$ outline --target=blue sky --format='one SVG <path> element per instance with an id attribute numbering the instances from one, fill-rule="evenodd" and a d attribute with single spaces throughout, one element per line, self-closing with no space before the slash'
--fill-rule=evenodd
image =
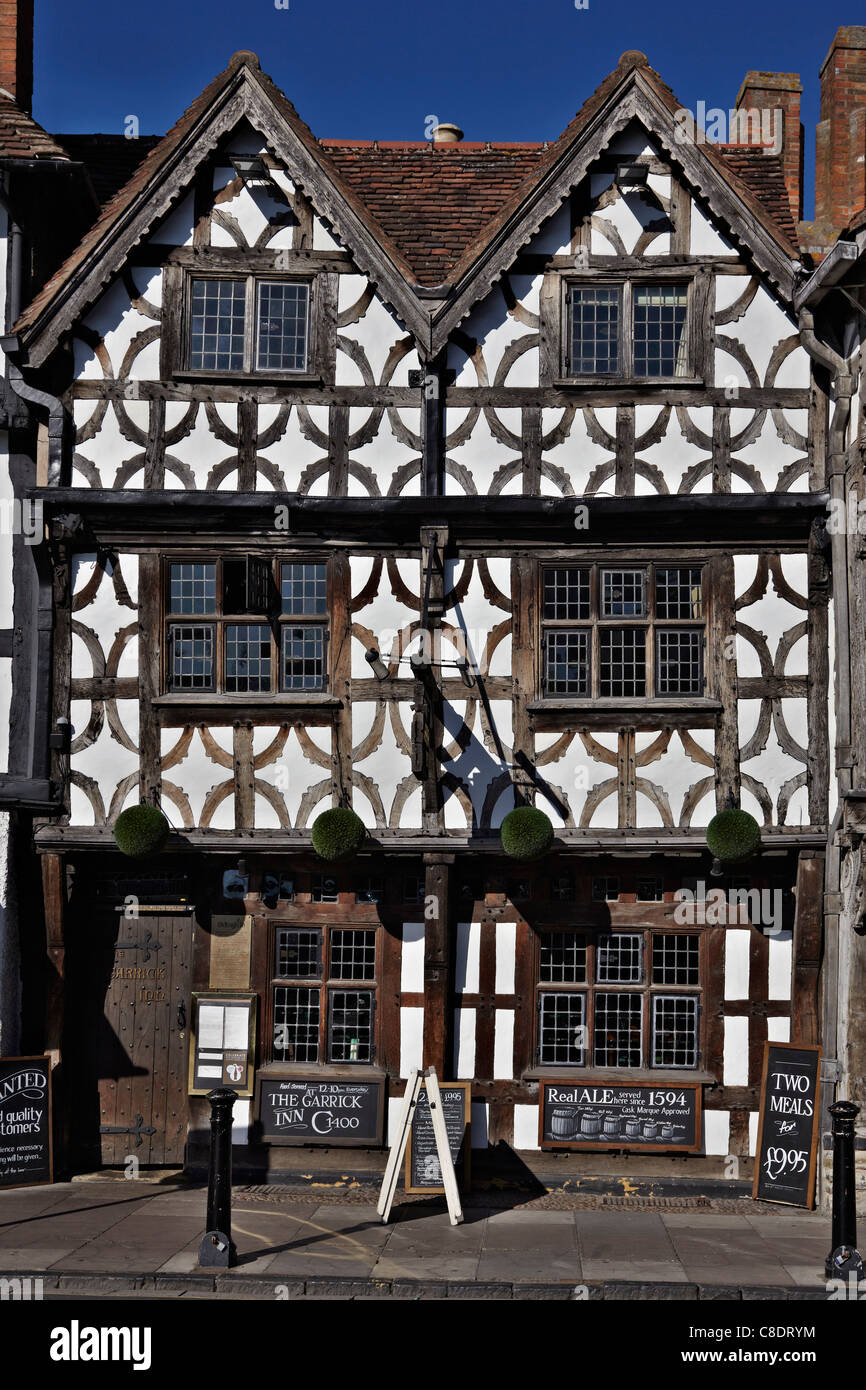
<path id="1" fill-rule="evenodd" d="M 684 6 L 681 0 L 588 0 L 588 9 L 576 10 L 574 0 L 500 0 L 441 0 L 412 5 L 385 0 L 288 0 L 288 9 L 277 9 L 275 0 L 159 0 L 122 5 L 116 0 L 36 0 L 35 117 L 50 131 L 122 132 L 127 115 L 137 115 L 142 133 L 163 133 L 238 48 L 251 48 L 319 137 L 423 139 L 429 115 L 460 124 L 468 139 L 531 140 L 554 138 L 626 48 L 641 48 L 686 106 L 730 107 L 747 69 L 799 72 L 804 85 L 808 215 L 818 97 L 818 71 L 838 26 L 863 20 L 853 3 L 839 10 L 793 3 L 765 6 L 750 0 L 728 0 L 724 6 Z"/>

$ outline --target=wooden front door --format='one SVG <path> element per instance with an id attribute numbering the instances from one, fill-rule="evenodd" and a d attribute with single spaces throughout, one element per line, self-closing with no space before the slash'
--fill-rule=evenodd
<path id="1" fill-rule="evenodd" d="M 73 1157 L 77 1163 L 124 1166 L 131 1155 L 144 1165 L 178 1166 L 183 1164 L 187 1127 L 187 1073 L 193 920 L 189 914 L 148 913 L 144 909 L 138 917 L 126 918 L 121 911 L 95 913 L 79 923 L 69 942 L 68 1038 L 65 1055 L 68 1067 Z"/>

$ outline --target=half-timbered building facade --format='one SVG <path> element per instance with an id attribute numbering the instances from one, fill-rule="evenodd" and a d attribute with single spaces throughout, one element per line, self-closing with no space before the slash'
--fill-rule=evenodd
<path id="1" fill-rule="evenodd" d="M 704 1108 L 694 1172 L 745 1177 L 753 1154 L 764 1041 L 818 1042 L 824 856 L 836 795 L 830 544 L 827 534 L 830 381 L 798 318 L 799 120 L 785 122 L 786 147 L 702 141 L 644 55 L 628 51 L 558 139 L 546 145 L 469 144 L 448 126 L 420 145 L 317 140 L 251 54 L 240 52 L 145 158 L 20 319 L 7 349 L 38 404 L 32 494 L 45 507 L 53 589 L 50 772 L 58 806 L 36 822 L 51 976 L 46 1041 L 61 1061 L 71 1163 L 201 1163 L 207 1107 L 189 1076 L 193 996 L 253 998 L 257 1078 L 382 1080 L 391 1105 L 414 1066 L 472 1082 L 472 1145 L 538 1151 L 540 1081 L 698 1086 Z M 735 874 L 712 877 L 704 830 L 719 809 L 745 808 L 762 826 L 762 852 Z M 112 829 L 121 811 L 141 801 L 162 808 L 173 832 L 158 857 L 136 862 L 118 854 Z M 512 808 L 540 807 L 556 828 L 552 851 L 529 864 L 504 855 L 498 829 Z M 315 817 L 333 806 L 352 807 L 368 831 L 357 855 L 328 863 L 311 846 Z M 291 1152 L 263 1139 L 253 1087 L 235 1106 L 237 1164 L 276 1172 Z M 794 86 L 752 73 L 739 103 L 790 112 Z"/>

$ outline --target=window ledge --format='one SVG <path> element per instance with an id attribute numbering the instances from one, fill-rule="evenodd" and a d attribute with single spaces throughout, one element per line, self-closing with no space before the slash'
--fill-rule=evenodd
<path id="1" fill-rule="evenodd" d="M 364 1063 L 334 1063 L 322 1064 L 304 1063 L 296 1064 L 281 1062 L 269 1062 L 257 1068 L 257 1076 L 266 1076 L 272 1079 L 310 1079 L 351 1076 L 360 1080 L 385 1080 L 389 1074 L 383 1069 L 374 1064 Z"/>
<path id="2" fill-rule="evenodd" d="M 711 712 L 721 712 L 722 701 L 707 697 L 696 697 L 677 699 L 657 699 L 649 698 L 638 704 L 634 700 L 613 698 L 589 699 L 582 697 L 567 697 L 554 695 L 526 702 L 526 711 L 531 714 L 557 711 L 594 713 L 611 711 L 644 715 L 651 714 L 681 713 L 690 711 Z"/>
<path id="3" fill-rule="evenodd" d="M 343 703 L 340 698 L 328 692 L 281 692 L 277 694 L 257 693 L 242 693 L 232 694 L 213 692 L 204 692 L 197 694 L 187 694 L 183 692 L 174 692 L 155 696 L 152 701 L 153 706 L 200 705 L 223 705 L 256 706 L 277 704 L 294 705 L 324 705 L 339 708 Z"/>
<path id="4" fill-rule="evenodd" d="M 643 1068 L 627 1070 L 548 1065 L 530 1068 L 522 1073 L 521 1080 L 526 1081 L 541 1080 L 552 1081 L 557 1080 L 570 1083 L 583 1081 L 588 1084 L 626 1084 L 630 1082 L 637 1084 L 653 1083 L 668 1086 L 686 1083 L 716 1084 L 718 1078 L 708 1071 L 684 1069 L 669 1071 Z"/>
<path id="5" fill-rule="evenodd" d="M 322 386 L 324 377 L 319 373 L 285 373 L 271 372 L 250 373 L 238 372 L 177 370 L 172 373 L 173 380 L 195 384 L 220 383 L 231 385 L 257 385 L 282 386 L 295 384 L 309 386 Z"/>
<path id="6" fill-rule="evenodd" d="M 639 378 L 633 377 L 598 376 L 570 377 L 558 377 L 553 379 L 553 386 L 558 389 L 580 388 L 593 390 L 607 388 L 620 390 L 625 389 L 643 390 L 654 387 L 694 389 L 698 388 L 703 389 L 706 384 L 702 378 L 691 376 Z"/>

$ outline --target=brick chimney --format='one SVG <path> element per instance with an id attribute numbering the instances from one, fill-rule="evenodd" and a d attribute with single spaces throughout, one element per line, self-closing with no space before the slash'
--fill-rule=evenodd
<path id="1" fill-rule="evenodd" d="M 821 70 L 820 118 L 816 134 L 816 200 L 815 221 L 831 236 L 846 227 L 854 215 L 866 207 L 866 26 L 845 26 L 838 29 Z"/>
<path id="2" fill-rule="evenodd" d="M 757 71 L 748 71 L 736 99 L 736 110 L 779 111 L 781 116 L 774 119 L 781 122 L 781 146 L 780 155 L 784 179 L 795 224 L 802 218 L 803 194 L 803 129 L 800 119 L 800 103 L 802 87 L 798 74 Z M 763 125 L 765 130 L 776 131 L 774 120 L 766 119 Z"/>
<path id="3" fill-rule="evenodd" d="M 14 98 L 19 107 L 30 114 L 32 106 L 33 70 L 34 0 L 0 0 L 0 87 Z"/>

